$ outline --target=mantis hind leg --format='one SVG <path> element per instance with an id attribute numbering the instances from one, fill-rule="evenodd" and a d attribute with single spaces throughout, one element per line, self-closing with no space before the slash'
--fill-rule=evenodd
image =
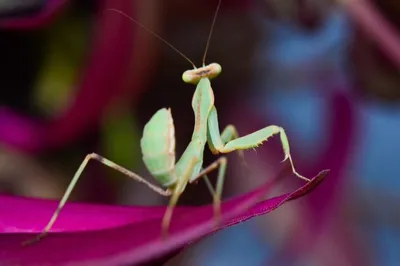
<path id="1" fill-rule="evenodd" d="M 208 120 L 208 138 L 210 149 L 214 149 L 214 153 L 228 153 L 233 151 L 250 149 L 255 148 L 259 146 L 269 138 L 277 134 L 280 134 L 280 138 L 283 149 L 285 156 L 284 161 L 289 160 L 292 170 L 293 174 L 302 179 L 307 181 L 311 180 L 301 175 L 296 171 L 290 152 L 290 148 L 288 138 L 283 128 L 275 125 L 268 126 L 250 134 L 240 137 L 231 140 L 226 143 L 223 142 L 222 138 L 219 134 L 217 112 L 214 106 L 210 112 Z"/>
<path id="2" fill-rule="evenodd" d="M 50 220 L 42 232 L 36 237 L 30 240 L 23 242 L 22 245 L 28 245 L 38 241 L 42 238 L 47 235 L 56 221 L 61 211 L 68 199 L 77 182 L 81 176 L 85 168 L 90 160 L 93 159 L 98 161 L 107 166 L 116 170 L 133 179 L 146 185 L 151 189 L 159 194 L 163 196 L 167 196 L 171 195 L 171 190 L 165 190 L 157 186 L 152 184 L 143 178 L 136 174 L 95 153 L 92 153 L 87 155 L 83 161 L 74 175 L 58 206 Z"/>

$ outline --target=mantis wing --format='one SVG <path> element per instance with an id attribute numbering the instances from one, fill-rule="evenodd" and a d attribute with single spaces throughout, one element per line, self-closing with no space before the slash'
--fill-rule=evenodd
<path id="1" fill-rule="evenodd" d="M 174 174 L 175 162 L 176 159 L 175 154 L 175 131 L 171 111 L 170 109 L 162 108 L 155 113 L 146 125 L 145 125 L 141 142 L 141 148 L 143 156 L 143 160 L 148 170 L 161 185 L 168 188 L 178 180 Z"/>

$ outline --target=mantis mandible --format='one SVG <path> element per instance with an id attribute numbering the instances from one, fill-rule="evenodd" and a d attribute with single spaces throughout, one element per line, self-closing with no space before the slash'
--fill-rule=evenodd
<path id="1" fill-rule="evenodd" d="M 217 63 L 205 64 L 205 60 L 217 15 L 222 1 L 219 0 L 213 19 L 204 54 L 202 67 L 197 68 L 193 62 L 178 50 L 155 33 L 151 31 L 135 20 L 118 10 L 112 9 L 130 19 L 172 48 L 192 64 L 193 69 L 185 71 L 182 76 L 184 82 L 197 85 L 192 100 L 192 106 L 195 117 L 195 125 L 191 140 L 180 158 L 176 163 L 175 148 L 175 130 L 171 110 L 166 108 L 159 109 L 151 118 L 144 127 L 143 134 L 140 144 L 144 163 L 150 173 L 161 186 L 156 186 L 135 173 L 95 153 L 88 154 L 74 175 L 59 204 L 53 215 L 44 229 L 36 238 L 26 241 L 24 245 L 35 242 L 47 235 L 56 221 L 62 209 L 86 166 L 91 159 L 96 160 L 105 165 L 116 170 L 137 181 L 143 183 L 158 194 L 171 197 L 162 222 L 162 235 L 166 236 L 172 216 L 173 210 L 177 203 L 180 196 L 184 191 L 187 185 L 196 182 L 199 178 L 203 178 L 212 194 L 215 220 L 218 224 L 220 213 L 220 202 L 227 163 L 227 158 L 222 156 L 203 169 L 203 155 L 206 143 L 213 154 L 228 153 L 235 151 L 239 152 L 257 147 L 274 135 L 279 133 L 285 157 L 283 161 L 289 160 L 293 173 L 300 178 L 307 181 L 311 180 L 296 172 L 290 152 L 289 143 L 284 129 L 278 126 L 271 125 L 250 134 L 240 137 L 234 125 L 229 125 L 220 133 L 218 121 L 217 110 L 214 104 L 214 95 L 211 85 L 210 80 L 217 77 L 222 71 L 222 67 Z M 207 177 L 209 173 L 218 169 L 217 182 L 214 189 Z"/>

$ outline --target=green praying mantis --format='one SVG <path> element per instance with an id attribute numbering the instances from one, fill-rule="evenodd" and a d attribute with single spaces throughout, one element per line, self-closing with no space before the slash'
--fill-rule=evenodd
<path id="1" fill-rule="evenodd" d="M 135 180 L 144 184 L 151 189 L 161 195 L 171 197 L 162 222 L 162 236 L 167 236 L 174 208 L 187 185 L 195 182 L 203 178 L 213 197 L 214 218 L 217 224 L 220 219 L 220 200 L 222 192 L 227 164 L 227 158 L 222 156 L 203 169 L 203 154 L 207 143 L 212 153 L 216 155 L 238 151 L 242 157 L 241 151 L 257 147 L 274 135 L 279 134 L 285 157 L 283 161 L 289 160 L 293 174 L 306 181 L 311 180 L 296 172 L 290 152 L 289 143 L 287 136 L 283 128 L 275 125 L 271 125 L 247 135 L 240 137 L 234 125 L 228 125 L 220 134 L 217 111 L 214 102 L 214 95 L 210 80 L 217 77 L 222 72 L 222 67 L 217 63 L 206 65 L 205 60 L 210 41 L 221 1 L 219 0 L 213 19 L 204 54 L 202 67 L 197 68 L 193 62 L 178 50 L 155 33 L 149 30 L 137 21 L 118 10 L 113 10 L 127 17 L 168 45 L 192 64 L 193 69 L 185 71 L 182 76 L 184 82 L 197 85 L 192 100 L 192 106 L 195 117 L 195 124 L 191 140 L 178 161 L 176 163 L 175 144 L 175 131 L 171 109 L 163 108 L 157 111 L 151 118 L 144 127 L 143 134 L 140 144 L 145 166 L 160 186 L 154 185 L 135 173 L 95 153 L 88 154 L 74 175 L 57 208 L 42 232 L 36 238 L 23 243 L 28 244 L 39 240 L 49 233 L 87 164 L 91 159 L 96 160 L 109 167 L 114 169 Z M 209 173 L 218 169 L 216 185 L 214 189 L 207 177 Z"/>

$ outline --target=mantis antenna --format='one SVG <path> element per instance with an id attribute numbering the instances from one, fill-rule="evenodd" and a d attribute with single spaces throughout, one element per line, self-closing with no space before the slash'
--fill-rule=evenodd
<path id="1" fill-rule="evenodd" d="M 145 26 L 136 20 L 125 13 L 121 11 L 116 9 L 111 8 L 106 10 L 110 11 L 114 11 L 122 15 L 130 20 L 135 23 L 143 29 L 145 30 L 158 39 L 163 42 L 179 54 L 185 59 L 192 65 L 195 70 L 196 68 L 196 67 L 192 60 L 191 60 L 184 54 L 175 47 L 170 43 L 164 39 L 156 33 Z"/>
<path id="2" fill-rule="evenodd" d="M 210 42 L 213 32 L 215 24 L 217 17 L 221 4 L 222 0 L 219 0 L 217 7 L 214 14 L 213 20 L 211 26 L 211 27 L 207 40 L 205 51 L 203 57 L 203 66 L 205 66 L 206 55 L 207 55 L 208 50 Z"/>

